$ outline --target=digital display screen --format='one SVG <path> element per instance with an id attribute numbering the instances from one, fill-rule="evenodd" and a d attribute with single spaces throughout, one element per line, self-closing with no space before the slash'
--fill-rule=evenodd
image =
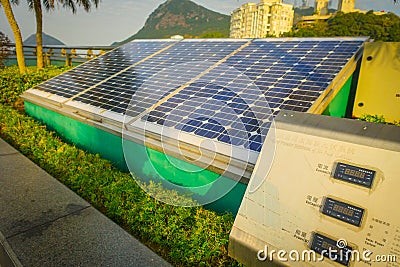
<path id="1" fill-rule="evenodd" d="M 313 233 L 309 245 L 310 249 L 322 255 L 327 258 L 340 264 L 345 266 L 349 266 L 353 248 L 346 244 L 342 247 L 338 247 L 338 241 L 330 238 L 318 233 Z"/>
<path id="2" fill-rule="evenodd" d="M 337 250 L 338 248 L 335 246 L 331 244 L 326 241 L 322 241 L 322 243 L 321 247 L 326 250 L 330 250 L 329 249 L 333 250 Z"/>
<path id="3" fill-rule="evenodd" d="M 365 173 L 363 172 L 352 169 L 346 168 L 344 174 L 347 175 L 356 177 L 362 179 L 364 179 L 365 175 Z"/>
<path id="4" fill-rule="evenodd" d="M 325 197 L 321 209 L 321 211 L 323 214 L 358 227 L 362 226 L 361 225 L 365 209 L 331 198 Z"/>
<path id="5" fill-rule="evenodd" d="M 351 216 L 353 216 L 354 212 L 354 211 L 345 207 L 335 204 L 334 203 L 333 210 L 334 211 L 335 211 L 344 215 Z"/>
<path id="6" fill-rule="evenodd" d="M 363 168 L 343 163 L 339 162 L 338 162 L 335 169 L 333 176 L 333 178 L 351 183 L 359 185 L 365 187 L 371 188 L 376 174 L 376 171 Z"/>

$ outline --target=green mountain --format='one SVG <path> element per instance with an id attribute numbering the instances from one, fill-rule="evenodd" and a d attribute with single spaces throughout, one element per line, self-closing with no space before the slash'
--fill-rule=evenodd
<path id="1" fill-rule="evenodd" d="M 42 42 L 44 46 L 47 45 L 56 45 L 65 46 L 65 44 L 59 40 L 43 32 L 42 37 Z M 23 41 L 24 46 L 25 45 L 36 45 L 36 36 L 37 35 L 33 34 Z"/>
<path id="2" fill-rule="evenodd" d="M 189 0 L 168 0 L 160 5 L 147 19 L 143 28 L 134 35 L 119 43 L 114 44 L 122 44 L 130 41 L 134 39 L 143 39 L 168 38 L 174 35 L 180 35 L 188 37 L 229 37 L 230 20 L 230 16 L 218 13 L 203 7 Z"/>

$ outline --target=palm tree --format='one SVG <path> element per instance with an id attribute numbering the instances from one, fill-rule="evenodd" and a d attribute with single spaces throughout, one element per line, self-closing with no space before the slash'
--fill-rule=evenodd
<path id="1" fill-rule="evenodd" d="M 14 35 L 15 40 L 16 52 L 18 66 L 21 74 L 25 74 L 26 72 L 25 59 L 24 60 L 23 45 L 22 38 L 19 26 L 16 20 L 12 9 L 10 0 L 0 0 L 0 2 L 4 10 L 6 16 Z M 18 4 L 19 0 L 12 0 L 13 3 Z"/>
<path id="2" fill-rule="evenodd" d="M 42 38 L 43 27 L 42 18 L 42 8 L 40 0 L 28 0 L 28 4 L 30 9 L 34 9 L 35 13 L 36 25 L 36 49 L 37 65 L 37 69 L 43 69 L 44 67 L 43 53 Z M 54 1 L 50 1 L 53 2 L 48 4 L 48 9 L 53 8 L 54 8 Z M 52 5 L 52 7 L 49 6 Z"/>
<path id="3" fill-rule="evenodd" d="M 29 8 L 34 10 L 35 14 L 36 22 L 37 27 L 36 28 L 37 58 L 37 68 L 41 70 L 44 66 L 43 58 L 42 35 L 43 30 L 42 29 L 43 25 L 42 20 L 43 15 L 42 10 L 42 2 L 47 12 L 48 10 L 54 10 L 56 1 L 64 7 L 72 10 L 72 13 L 76 13 L 78 6 L 82 6 L 86 12 L 89 12 L 93 4 L 97 9 L 100 0 L 41 0 L 28 0 Z"/>

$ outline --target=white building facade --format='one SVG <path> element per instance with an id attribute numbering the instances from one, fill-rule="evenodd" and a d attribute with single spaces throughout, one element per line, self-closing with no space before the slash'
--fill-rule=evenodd
<path id="1" fill-rule="evenodd" d="M 293 5 L 283 3 L 282 0 L 261 0 L 259 4 L 253 3 L 246 3 L 232 12 L 231 18 L 230 37 L 233 38 L 264 38 L 267 36 L 279 36 L 283 33 L 288 32 L 292 29 L 294 16 L 294 12 Z"/>

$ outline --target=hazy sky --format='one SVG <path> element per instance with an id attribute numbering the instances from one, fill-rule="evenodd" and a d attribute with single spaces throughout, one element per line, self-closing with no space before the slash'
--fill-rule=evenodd
<path id="1" fill-rule="evenodd" d="M 57 38 L 68 45 L 109 45 L 115 41 L 120 41 L 134 34 L 143 26 L 148 15 L 165 0 L 102 0 L 98 9 L 93 9 L 89 14 L 80 9 L 74 16 L 69 10 L 65 10 L 61 7 L 51 12 L 44 12 L 44 32 L 45 32 Z M 33 12 L 29 10 L 24 0 L 22 0 L 20 6 L 14 8 L 14 12 L 21 29 L 23 40 L 35 32 L 35 21 Z M 249 1 L 247 0 L 195 0 L 193 1 L 208 8 L 226 14 L 230 14 L 232 10 Z M 383 10 L 392 12 L 400 15 L 400 5 L 394 5 L 392 0 L 358 0 L 356 3 L 356 8 L 370 10 Z M 3 10 L 0 7 L 0 30 L 10 37 L 9 38 L 13 40 L 12 32 L 5 17 Z M 332 6 L 337 8 L 337 0 L 333 0 Z M 289 2 L 293 3 L 294 0 L 287 0 L 283 2 Z M 314 1 L 308 0 L 309 4 L 312 5 Z M 301 0 L 296 1 L 301 4 Z"/>

